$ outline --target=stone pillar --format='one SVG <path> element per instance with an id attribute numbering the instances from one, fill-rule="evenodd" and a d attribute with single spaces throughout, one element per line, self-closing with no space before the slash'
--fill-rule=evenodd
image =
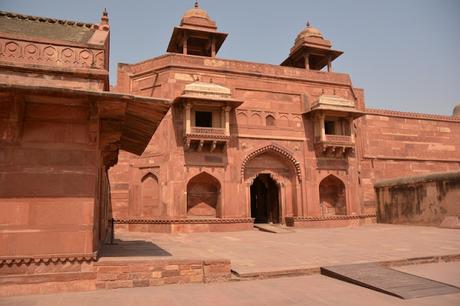
<path id="1" fill-rule="evenodd" d="M 216 41 L 214 37 L 213 36 L 211 43 L 211 57 L 215 57 L 216 55 Z"/>
<path id="2" fill-rule="evenodd" d="M 330 72 L 332 72 L 332 68 L 331 59 L 332 58 L 328 57 L 327 67 L 327 71 Z"/>
<path id="3" fill-rule="evenodd" d="M 320 139 L 321 141 L 325 141 L 326 136 L 325 135 L 325 118 L 324 113 L 321 113 L 319 116 L 320 120 L 319 125 L 320 123 L 320 131 L 321 131 L 320 135 Z"/>
<path id="4" fill-rule="evenodd" d="M 310 69 L 309 64 L 309 54 L 307 53 L 305 53 L 305 58 L 304 56 L 305 64 L 305 69 L 309 70 Z"/>
<path id="5" fill-rule="evenodd" d="M 183 41 L 183 54 L 186 55 L 188 54 L 188 39 L 187 34 L 184 34 Z"/>
<path id="6" fill-rule="evenodd" d="M 353 118 L 351 117 L 346 118 L 348 119 L 349 127 L 350 131 L 351 141 L 353 144 L 355 141 L 353 127 Z"/>
<path id="7" fill-rule="evenodd" d="M 226 136 L 230 136 L 230 128 L 229 113 L 231 109 L 231 107 L 227 106 L 225 108 L 224 106 L 225 118 L 225 134 Z"/>
<path id="8" fill-rule="evenodd" d="M 190 103 L 186 103 L 185 108 L 185 122 L 186 128 L 185 130 L 186 134 L 190 134 L 191 132 L 191 105 Z"/>

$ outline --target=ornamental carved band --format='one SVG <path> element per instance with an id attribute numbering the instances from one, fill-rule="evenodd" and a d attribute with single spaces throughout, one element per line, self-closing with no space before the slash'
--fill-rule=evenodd
<path id="1" fill-rule="evenodd" d="M 301 170 L 300 163 L 289 153 L 284 149 L 275 145 L 271 144 L 264 147 L 258 149 L 254 151 L 247 155 L 245 159 L 243 160 L 241 168 L 241 176 L 242 180 L 244 180 L 244 176 L 246 165 L 251 159 L 257 156 L 266 152 L 273 152 L 286 158 L 292 163 L 299 181 L 302 181 Z"/>
<path id="2" fill-rule="evenodd" d="M 4 39 L 0 38 L 0 60 L 5 61 L 12 61 L 16 63 L 20 63 L 46 65 L 52 64 L 54 66 L 69 68 L 81 68 L 104 69 L 105 59 L 104 50 L 75 47 L 52 45 L 40 43 L 33 43 L 26 41 Z"/>

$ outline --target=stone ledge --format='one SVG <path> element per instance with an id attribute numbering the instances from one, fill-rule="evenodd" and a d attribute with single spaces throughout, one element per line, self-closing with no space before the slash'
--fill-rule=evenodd
<path id="1" fill-rule="evenodd" d="M 210 224 L 243 223 L 253 223 L 253 218 L 220 218 L 198 219 L 183 219 L 114 219 L 114 224 Z"/>
<path id="2" fill-rule="evenodd" d="M 321 216 L 302 216 L 286 217 L 286 221 L 287 219 L 291 219 L 294 221 L 314 221 L 335 220 L 344 220 L 359 219 L 370 218 L 374 218 L 377 216 L 374 214 L 364 214 L 362 215 L 341 215 Z"/>
<path id="3" fill-rule="evenodd" d="M 407 177 L 401 177 L 392 179 L 382 180 L 375 183 L 374 186 L 376 188 L 391 187 L 399 185 L 417 184 L 422 183 L 437 181 L 445 181 L 460 180 L 460 171 L 453 171 L 451 172 L 439 172 Z"/>
<path id="4" fill-rule="evenodd" d="M 333 227 L 358 226 L 363 224 L 376 223 L 376 214 L 364 214 L 362 215 L 343 215 L 321 216 L 306 216 L 286 217 L 286 225 L 289 226 L 303 228 L 310 228 Z"/>

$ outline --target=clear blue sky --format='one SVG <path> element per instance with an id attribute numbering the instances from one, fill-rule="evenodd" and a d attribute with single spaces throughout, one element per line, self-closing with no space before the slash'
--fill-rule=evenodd
<path id="1" fill-rule="evenodd" d="M 460 0 L 329 0 L 320 1 L 300 0 L 201 0 L 200 4 L 217 23 L 220 31 L 229 32 L 228 37 L 219 53 L 218 57 L 274 64 L 280 64 L 288 54 L 296 36 L 308 20 L 324 34 L 325 38 L 333 41 L 333 47 L 346 52 L 334 62 L 334 71 L 349 73 L 355 87 L 364 88 L 368 107 L 450 115 L 455 104 L 460 102 Z M 161 55 L 165 52 L 173 27 L 178 24 L 183 13 L 193 6 L 194 0 L 133 0 L 129 1 L 77 0 L 68 1 L 64 0 L 0 0 L 0 9 L 27 14 L 89 22 L 98 22 L 104 7 L 108 9 L 111 28 L 111 84 L 116 82 L 116 63 L 133 63 Z"/>

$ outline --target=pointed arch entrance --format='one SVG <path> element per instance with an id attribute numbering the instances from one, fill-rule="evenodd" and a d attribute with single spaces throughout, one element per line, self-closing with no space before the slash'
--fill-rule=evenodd
<path id="1" fill-rule="evenodd" d="M 251 212 L 251 216 L 254 220 L 255 223 L 280 223 L 280 214 L 279 187 L 276 181 L 268 174 L 262 173 L 257 176 L 252 183 L 250 190 Z"/>
<path id="2" fill-rule="evenodd" d="M 302 206 L 300 181 L 301 183 L 300 165 L 289 152 L 273 144 L 261 148 L 248 154 L 243 161 L 241 169 L 242 177 L 246 185 L 247 216 L 253 218 L 256 223 L 284 223 L 285 217 L 297 216 L 301 214 Z"/>

